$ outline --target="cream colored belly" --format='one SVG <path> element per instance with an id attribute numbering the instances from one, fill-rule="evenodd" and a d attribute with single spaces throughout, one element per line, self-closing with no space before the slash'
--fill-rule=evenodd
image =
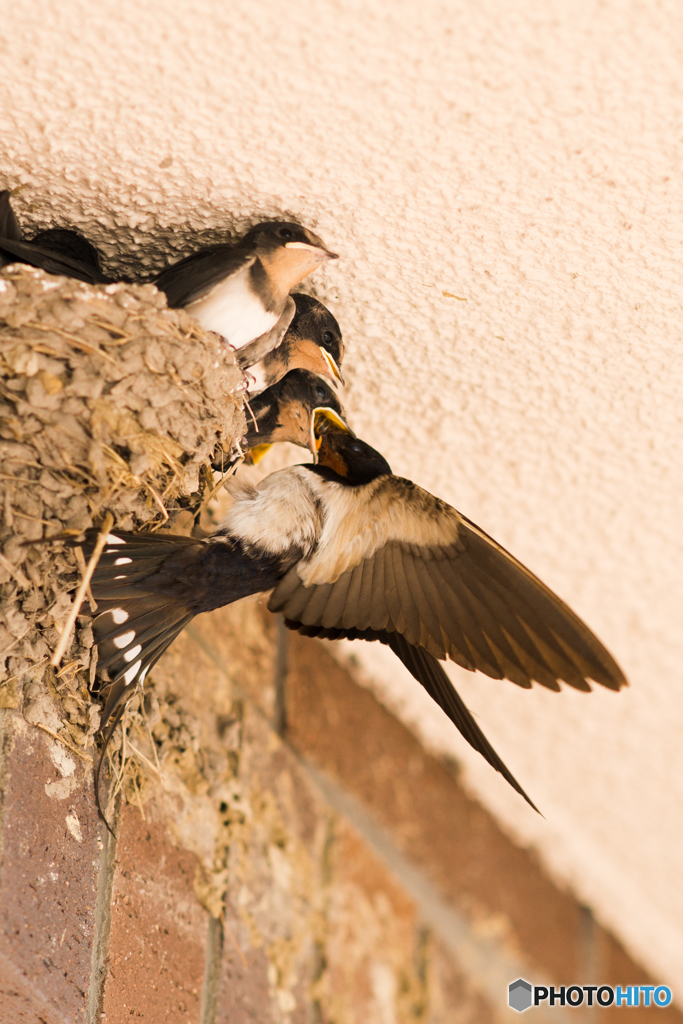
<path id="1" fill-rule="evenodd" d="M 206 295 L 192 303 L 187 308 L 189 313 L 196 318 L 203 328 L 220 334 L 236 349 L 240 349 L 271 329 L 277 321 L 278 315 L 264 309 L 259 299 L 250 288 L 247 273 L 242 272 L 231 277 L 215 287 Z"/>

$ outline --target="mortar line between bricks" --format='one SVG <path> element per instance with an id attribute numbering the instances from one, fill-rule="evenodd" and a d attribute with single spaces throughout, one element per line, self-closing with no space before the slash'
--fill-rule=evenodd
<path id="1" fill-rule="evenodd" d="M 102 848 L 99 860 L 98 885 L 94 921 L 94 930 L 90 980 L 86 1018 L 87 1024 L 101 1024 L 105 990 L 108 972 L 108 959 L 112 920 L 112 905 L 117 843 L 116 833 L 120 825 L 122 802 L 122 793 L 118 793 L 114 804 L 111 823 L 114 834 L 111 834 L 101 821 Z"/>
<path id="2" fill-rule="evenodd" d="M 218 1008 L 222 974 L 222 965 L 224 942 L 224 929 L 222 921 L 213 917 L 209 917 L 207 928 L 205 967 L 201 998 L 200 1024 L 215 1024 Z"/>
<path id="3" fill-rule="evenodd" d="M 16 713 L 14 709 L 1 709 L 0 714 L 0 872 L 3 865 L 3 847 L 5 802 L 7 786 L 7 775 L 10 756 L 14 742 L 15 734 L 15 719 Z"/>
<path id="4" fill-rule="evenodd" d="M 224 928 L 222 922 L 210 916 L 207 926 L 204 979 L 202 987 L 200 1013 L 200 1024 L 215 1024 L 217 1016 L 222 976 L 222 966 L 224 943 Z M 185 629 L 185 633 L 204 653 L 228 681 L 233 698 L 246 702 L 262 720 L 272 729 L 277 732 L 274 723 L 250 697 L 242 687 L 231 679 L 225 667 L 225 662 L 199 632 L 190 625 Z M 278 705 L 277 688 L 284 685 L 283 670 L 286 676 L 286 650 L 283 662 L 277 648 L 273 668 L 276 691 L 275 725 L 278 721 Z M 102 1024 L 98 1021 L 88 1021 L 88 1024 Z"/>

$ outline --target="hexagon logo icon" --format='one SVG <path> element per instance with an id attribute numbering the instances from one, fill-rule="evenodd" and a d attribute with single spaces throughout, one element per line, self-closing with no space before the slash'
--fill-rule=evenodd
<path id="1" fill-rule="evenodd" d="M 523 1012 L 532 1006 L 532 985 L 523 979 L 519 978 L 508 986 L 508 1000 L 509 1006 L 519 1012 Z"/>

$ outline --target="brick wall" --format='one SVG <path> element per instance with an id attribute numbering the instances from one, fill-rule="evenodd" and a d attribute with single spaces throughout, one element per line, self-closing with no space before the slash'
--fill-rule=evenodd
<path id="1" fill-rule="evenodd" d="M 569 893 L 559 891 L 530 852 L 515 847 L 486 812 L 464 793 L 454 767 L 437 762 L 330 654 L 329 645 L 288 635 L 254 602 L 197 619 L 159 664 L 142 710 L 131 714 L 107 784 L 113 839 L 98 820 L 92 795 L 92 751 L 77 754 L 11 707 L 1 711 L 0 1020 L 5 1024 L 157 1022 L 336 1024 L 480 1024 L 514 1018 L 504 1007 L 507 983 L 520 974 L 536 982 L 637 984 L 649 978 Z M 678 1009 L 639 1010 L 639 1016 L 668 1024 L 683 1021 Z M 536 1010 L 534 1019 L 562 1020 L 568 1016 Z M 620 1016 L 614 1008 L 596 1014 L 607 1022 Z M 586 1011 L 570 1011 L 573 1019 L 591 1019 Z"/>

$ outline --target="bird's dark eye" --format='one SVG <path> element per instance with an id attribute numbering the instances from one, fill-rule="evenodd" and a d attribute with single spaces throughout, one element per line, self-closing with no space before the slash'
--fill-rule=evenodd
<path id="1" fill-rule="evenodd" d="M 323 343 L 330 344 L 333 340 L 333 335 L 331 331 L 325 331 L 323 334 Z"/>
<path id="2" fill-rule="evenodd" d="M 348 446 L 349 450 L 355 453 L 362 453 L 362 448 L 359 444 L 355 443 L 353 443 Z"/>
<path id="3" fill-rule="evenodd" d="M 316 397 L 318 401 L 323 401 L 327 398 L 326 391 L 322 387 L 316 387 Z"/>
<path id="4" fill-rule="evenodd" d="M 279 236 L 284 239 L 290 239 L 293 237 L 293 233 L 291 229 L 284 227 L 279 230 Z"/>

